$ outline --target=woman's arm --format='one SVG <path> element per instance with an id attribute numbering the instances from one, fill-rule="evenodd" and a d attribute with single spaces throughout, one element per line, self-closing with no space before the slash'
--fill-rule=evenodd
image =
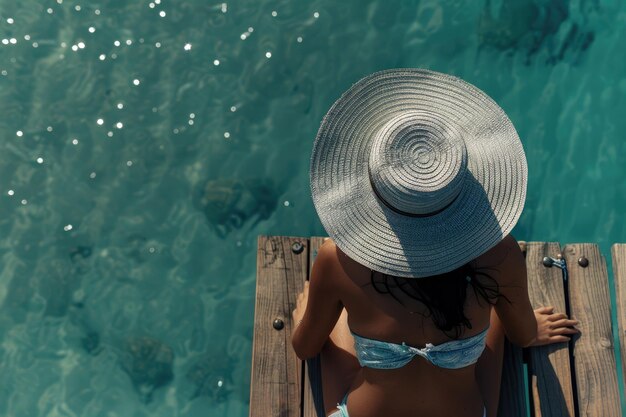
<path id="1" fill-rule="evenodd" d="M 305 285 L 304 292 L 299 295 L 296 309 L 293 313 L 293 318 L 296 325 L 292 334 L 292 344 L 297 356 L 301 359 L 306 359 L 316 356 L 322 349 L 337 321 L 342 311 L 343 307 L 338 295 L 335 269 L 337 264 L 335 243 L 328 239 L 320 248 L 312 268 L 310 279 Z"/>
<path id="2" fill-rule="evenodd" d="M 504 327 L 507 338 L 513 343 L 519 346 L 526 347 L 535 341 L 537 333 L 537 323 L 528 294 L 527 271 L 525 260 L 518 243 L 510 234 L 500 243 L 488 252 L 490 264 L 497 263 L 495 267 L 498 272 L 498 279 L 499 289 L 501 296 L 494 307 Z"/>
<path id="3" fill-rule="evenodd" d="M 564 313 L 555 313 L 553 307 L 541 307 L 533 311 L 528 294 L 528 280 L 525 260 L 518 243 L 510 234 L 495 248 L 491 250 L 495 252 L 493 259 L 503 259 L 502 263 L 498 265 L 500 292 L 503 296 L 497 301 L 495 308 L 498 315 L 503 324 L 507 338 L 513 343 L 522 347 L 541 345 L 558 342 L 564 342 L 570 339 L 569 335 L 578 333 L 578 330 L 573 328 L 577 321 L 569 320 Z"/>

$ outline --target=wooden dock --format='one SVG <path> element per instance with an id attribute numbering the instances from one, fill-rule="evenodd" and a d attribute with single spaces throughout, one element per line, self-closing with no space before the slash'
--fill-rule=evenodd
<path id="1" fill-rule="evenodd" d="M 506 343 L 499 416 L 512 417 L 617 417 L 621 416 L 619 389 L 611 322 L 611 309 L 606 261 L 595 244 L 568 244 L 563 247 L 553 242 L 520 242 L 526 257 L 529 281 L 529 292 L 533 308 L 550 305 L 580 321 L 581 334 L 570 342 L 523 349 Z M 311 237 L 260 236 L 258 240 L 256 300 L 250 406 L 250 417 L 324 417 L 319 374 L 319 364 L 315 359 L 304 363 L 297 358 L 291 346 L 291 313 L 295 307 L 296 296 L 302 289 L 323 238 Z M 626 244 L 615 244 L 612 249 L 613 266 L 617 297 L 617 307 L 622 364 L 626 365 Z"/>

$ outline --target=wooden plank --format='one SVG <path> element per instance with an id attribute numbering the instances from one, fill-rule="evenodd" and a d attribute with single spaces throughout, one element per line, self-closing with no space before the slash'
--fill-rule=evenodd
<path id="1" fill-rule="evenodd" d="M 573 350 L 574 358 L 574 372 L 576 376 L 576 390 L 580 417 L 596 417 L 619 416 L 621 412 L 615 358 L 612 343 L 612 334 L 607 270 L 604 258 L 595 244 L 573 244 L 565 246 L 563 253 L 568 268 L 571 317 L 580 321 L 581 335 L 575 339 Z M 582 256 L 588 260 L 588 267 L 579 266 L 578 261 Z"/>
<path id="2" fill-rule="evenodd" d="M 568 343 L 558 343 L 545 346 L 536 347 L 529 349 L 529 368 L 531 380 L 532 405 L 535 417 L 575 417 L 574 400 L 570 367 L 570 356 Z M 526 245 L 526 260 L 528 276 L 529 296 L 533 309 L 546 306 L 553 306 L 556 312 L 566 312 L 566 306 L 562 270 L 555 266 L 549 267 L 543 266 L 543 257 L 557 258 L 561 252 L 559 243 L 529 242 Z"/>
<path id="3" fill-rule="evenodd" d="M 321 417 L 325 416 L 321 381 L 321 367 L 319 355 L 317 357 L 306 361 L 303 386 L 303 417 Z M 317 252 L 325 239 L 321 237 L 310 237 L 309 254 L 309 278 Z"/>
<path id="4" fill-rule="evenodd" d="M 295 307 L 296 297 L 302 290 L 308 267 L 308 242 L 306 238 L 267 236 L 260 236 L 258 240 L 257 263 L 257 280 L 251 384 L 250 417 L 278 416 L 283 417 L 301 417 L 300 399 L 301 375 L 301 367 L 290 342 L 292 327 L 291 313 Z M 275 319 L 284 321 L 284 327 L 278 331 L 272 326 Z M 297 243 L 303 244 L 303 250 L 296 254 L 291 246 Z"/>
<path id="5" fill-rule="evenodd" d="M 501 389 L 497 416 L 518 417 L 527 417 L 527 412 L 526 393 L 527 386 L 525 381 L 522 354 L 522 349 L 512 344 L 507 340 L 505 340 Z"/>
<path id="6" fill-rule="evenodd" d="M 624 378 L 624 385 L 626 388 L 626 244 L 615 244 L 612 248 L 613 271 L 617 304 L 618 332 L 621 349 L 621 354 L 622 374 Z M 624 394 L 626 397 L 626 390 Z"/>
<path id="7" fill-rule="evenodd" d="M 503 358 L 503 367 L 501 379 L 501 384 L 500 397 L 498 405 L 498 416 L 527 417 L 527 404 L 525 399 L 527 388 L 524 374 L 523 355 L 522 349 L 505 340 Z M 519 245 L 522 252 L 526 255 L 526 242 L 518 241 Z"/>

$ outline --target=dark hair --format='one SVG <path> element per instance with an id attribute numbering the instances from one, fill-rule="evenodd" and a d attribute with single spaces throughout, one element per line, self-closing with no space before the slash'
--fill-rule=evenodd
<path id="1" fill-rule="evenodd" d="M 455 339 L 459 338 L 466 328 L 471 329 L 472 325 L 464 312 L 464 308 L 468 287 L 472 289 L 479 302 L 483 301 L 491 305 L 495 304 L 499 298 L 504 296 L 500 294 L 498 282 L 485 272 L 488 268 L 476 268 L 469 263 L 452 271 L 439 275 L 423 278 L 404 278 L 378 273 L 371 272 L 371 283 L 377 292 L 390 295 L 401 304 L 405 305 L 393 291 L 398 289 L 411 298 L 421 302 L 428 310 L 426 317 L 431 317 L 436 327 Z M 381 276 L 375 280 L 375 275 Z"/>

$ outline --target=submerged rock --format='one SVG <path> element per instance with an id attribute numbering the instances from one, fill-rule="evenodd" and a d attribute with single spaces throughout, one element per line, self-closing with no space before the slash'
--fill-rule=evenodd
<path id="1" fill-rule="evenodd" d="M 130 339 L 121 360 L 121 365 L 125 372 L 129 375 L 134 386 L 144 403 L 150 402 L 154 391 L 158 388 L 166 385 L 173 380 L 173 373 L 172 369 L 174 356 L 171 348 L 158 340 L 147 337 Z"/>
<path id="2" fill-rule="evenodd" d="M 199 203 L 200 208 L 218 235 L 224 237 L 234 230 L 242 228 L 246 223 L 250 223 L 250 227 L 270 217 L 277 204 L 278 196 L 270 181 L 257 179 L 219 179 L 208 181 L 205 185 Z"/>
<path id="3" fill-rule="evenodd" d="M 89 331 L 82 339 L 81 337 L 81 343 L 86 352 L 92 355 L 98 354 L 100 350 L 100 336 L 97 332 L 93 331 Z"/>
<path id="4" fill-rule="evenodd" d="M 71 249 L 69 254 L 72 261 L 75 261 L 79 259 L 85 259 L 89 258 L 92 254 L 92 246 L 88 246 L 80 245 Z"/>
<path id="5" fill-rule="evenodd" d="M 194 364 L 187 373 L 186 377 L 192 383 L 195 388 L 195 392 L 190 399 L 202 396 L 208 397 L 215 402 L 220 402 L 224 401 L 232 390 L 232 382 L 229 359 L 225 352 L 223 354 L 204 357 Z"/>

